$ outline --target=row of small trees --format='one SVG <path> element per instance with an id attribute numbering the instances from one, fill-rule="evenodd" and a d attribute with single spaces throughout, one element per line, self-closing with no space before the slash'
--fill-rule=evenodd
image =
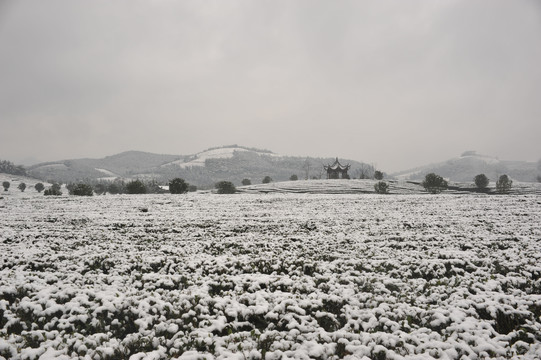
<path id="1" fill-rule="evenodd" d="M 421 184 L 425 189 L 427 191 L 433 194 L 436 194 L 441 192 L 448 188 L 448 182 L 440 176 L 434 173 L 430 173 L 425 176 L 425 178 Z M 501 194 L 508 193 L 512 186 L 512 180 L 505 174 L 499 177 L 496 183 L 496 191 Z M 485 192 L 489 184 L 489 178 L 484 174 L 479 174 L 474 177 L 474 181 L 477 188 L 480 192 Z M 380 181 L 373 186 L 377 194 L 388 194 L 388 185 L 385 181 Z"/>
<path id="2" fill-rule="evenodd" d="M 251 179 L 245 178 L 240 183 L 244 186 L 252 185 Z M 263 185 L 264 184 L 270 183 L 274 180 L 269 176 L 265 176 L 262 180 Z M 290 180 L 298 180 L 298 179 L 297 175 L 292 175 L 290 178 Z"/>
<path id="3" fill-rule="evenodd" d="M 107 193 L 114 194 L 120 194 L 124 193 L 129 194 L 163 193 L 168 192 L 162 188 L 154 181 L 146 183 L 140 180 L 136 180 L 126 183 L 120 180 L 115 180 L 114 182 L 106 183 L 101 182 L 96 184 L 80 183 L 70 183 L 65 185 L 70 195 L 85 196 L 91 196 L 95 194 L 99 195 Z M 197 187 L 189 184 L 180 178 L 175 178 L 169 184 L 169 191 L 174 194 L 184 193 L 190 191 L 196 191 Z M 61 184 L 53 183 L 49 188 L 44 191 L 44 195 L 48 196 L 51 195 L 57 196 L 62 195 Z M 42 183 L 38 183 L 33 187 L 40 193 L 46 188 Z M 8 191 L 11 185 L 9 181 L 5 181 L 2 183 L 4 191 Z M 23 181 L 17 186 L 23 193 L 27 187 Z"/>
<path id="4" fill-rule="evenodd" d="M 448 188 L 448 183 L 440 176 L 434 173 L 428 173 L 422 183 L 422 185 L 428 192 L 433 193 L 439 193 L 444 190 Z M 499 193 L 508 193 L 512 186 L 512 180 L 507 176 L 509 175 L 504 174 L 499 177 L 496 183 L 496 191 Z M 474 182 L 478 190 L 482 191 L 486 191 L 490 181 L 485 174 L 479 174 L 474 177 Z"/>
<path id="5" fill-rule="evenodd" d="M 108 185 L 100 183 L 93 186 L 85 183 L 71 184 L 66 185 L 70 195 L 85 196 L 91 196 L 95 193 L 99 195 L 108 192 L 114 194 L 123 193 L 132 194 L 161 193 L 166 192 L 154 182 L 147 184 L 140 180 L 134 180 L 127 183 L 117 181 Z M 440 176 L 434 173 L 428 173 L 421 184 L 428 192 L 435 194 L 440 193 L 449 187 L 447 181 Z M 181 194 L 190 191 L 197 191 L 196 187 L 189 184 L 182 178 L 175 178 L 169 182 L 169 192 L 173 194 Z M 508 193 L 512 186 L 512 180 L 505 174 L 500 176 L 496 184 L 496 191 L 499 193 Z M 236 188 L 232 182 L 226 181 L 220 181 L 214 185 L 219 194 L 230 194 L 236 192 Z M 480 174 L 474 177 L 474 182 L 478 190 L 482 191 L 486 191 L 490 181 L 485 174 Z M 377 194 L 387 194 L 389 186 L 385 181 L 380 181 L 373 186 Z M 53 184 L 49 189 L 45 190 L 44 195 L 62 195 L 60 184 Z M 34 187 L 39 192 L 44 191 L 44 185 L 38 182 Z M 10 184 L 9 180 L 2 183 L 4 191 L 8 191 Z M 19 190 L 24 192 L 27 186 L 23 181 L 18 186 Z M 263 179 L 263 183 L 270 183 L 272 180 L 268 175 Z M 251 185 L 250 179 L 243 179 L 242 185 Z"/>
<path id="6" fill-rule="evenodd" d="M 27 187 L 26 183 L 22 182 L 16 187 L 22 192 L 24 192 L 27 188 Z M 42 183 L 38 183 L 33 187 L 39 192 L 41 192 L 45 188 L 43 184 Z M 8 181 L 4 181 L 2 184 L 4 191 L 8 191 L 9 187 L 10 189 L 11 183 Z"/>

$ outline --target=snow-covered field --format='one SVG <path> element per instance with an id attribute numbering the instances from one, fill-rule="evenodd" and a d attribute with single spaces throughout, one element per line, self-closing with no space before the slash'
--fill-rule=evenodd
<path id="1" fill-rule="evenodd" d="M 351 359 L 464 359 L 509 358 L 540 359 L 541 350 L 541 196 L 415 195 L 244 194 L 238 195 L 190 194 L 177 196 L 170 195 L 69 197 L 15 196 L 0 198 L 0 359 L 76 358 L 95 359 L 213 359 L 280 359 L 284 358 Z"/>

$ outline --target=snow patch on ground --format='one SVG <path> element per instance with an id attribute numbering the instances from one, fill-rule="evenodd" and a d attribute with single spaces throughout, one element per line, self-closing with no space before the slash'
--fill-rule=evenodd
<path id="1" fill-rule="evenodd" d="M 355 359 L 433 359 L 537 359 L 541 351 L 541 204 L 540 196 L 433 195 L 283 194 L 252 194 L 220 195 L 191 193 L 183 196 L 162 195 L 79 197 L 4 197 L 0 228 L 0 357 L 11 359 L 115 359 L 122 358 L 143 359 L 280 359 L 284 358 Z"/>

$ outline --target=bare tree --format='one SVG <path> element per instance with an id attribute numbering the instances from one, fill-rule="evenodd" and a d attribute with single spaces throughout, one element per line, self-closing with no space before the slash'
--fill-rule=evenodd
<path id="1" fill-rule="evenodd" d="M 356 170 L 357 176 L 358 174 L 359 179 L 372 179 L 374 176 L 375 168 L 373 165 L 369 165 L 364 163 L 362 163 L 359 169 Z"/>
<path id="2" fill-rule="evenodd" d="M 308 158 L 306 158 L 306 160 L 304 162 L 303 167 L 302 167 L 305 173 L 305 180 L 308 180 L 310 175 L 310 172 L 311 164 Z"/>

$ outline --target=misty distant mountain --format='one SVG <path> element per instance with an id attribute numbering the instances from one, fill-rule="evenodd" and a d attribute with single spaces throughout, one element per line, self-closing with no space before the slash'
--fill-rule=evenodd
<path id="1" fill-rule="evenodd" d="M 163 164 L 182 159 L 182 156 L 152 154 L 144 152 L 134 151 L 128 151 L 116 155 L 110 156 L 100 159 L 76 159 L 53 162 L 40 163 L 27 168 L 27 173 L 39 179 L 66 183 L 71 182 L 104 178 L 130 177 L 139 173 L 143 174 L 148 173 L 154 168 L 158 167 Z"/>
<path id="2" fill-rule="evenodd" d="M 99 159 L 74 159 L 43 163 L 31 166 L 27 170 L 30 175 L 40 179 L 65 183 L 69 182 L 107 180 L 112 180 L 116 178 L 133 179 L 154 179 L 159 182 L 166 182 L 173 178 L 178 177 L 184 178 L 188 182 L 202 188 L 212 188 L 217 181 L 225 180 L 230 181 L 239 186 L 244 178 L 250 179 L 253 184 L 260 183 L 265 176 L 269 176 L 275 181 L 281 181 L 288 180 L 293 173 L 300 179 L 307 177 L 326 178 L 323 166 L 336 161 L 334 157 L 324 158 L 281 156 L 267 150 L 255 149 L 234 145 L 209 149 L 193 155 L 164 155 L 133 151 L 129 151 Z M 351 167 L 349 174 L 353 177 L 359 177 L 362 168 L 365 172 L 371 166 L 357 161 L 339 158 L 340 162 L 344 164 L 349 163 Z"/>
<path id="3" fill-rule="evenodd" d="M 514 180 L 526 182 L 535 182 L 541 171 L 537 162 L 515 161 L 507 161 L 484 155 L 480 155 L 473 151 L 468 151 L 463 153 L 460 157 L 451 159 L 446 161 L 399 172 L 390 175 L 399 179 L 412 180 L 418 180 L 423 179 L 426 174 L 433 172 L 452 181 L 463 182 L 473 182 L 473 178 L 477 175 L 483 173 L 494 183 L 500 175 L 506 174 Z"/>

